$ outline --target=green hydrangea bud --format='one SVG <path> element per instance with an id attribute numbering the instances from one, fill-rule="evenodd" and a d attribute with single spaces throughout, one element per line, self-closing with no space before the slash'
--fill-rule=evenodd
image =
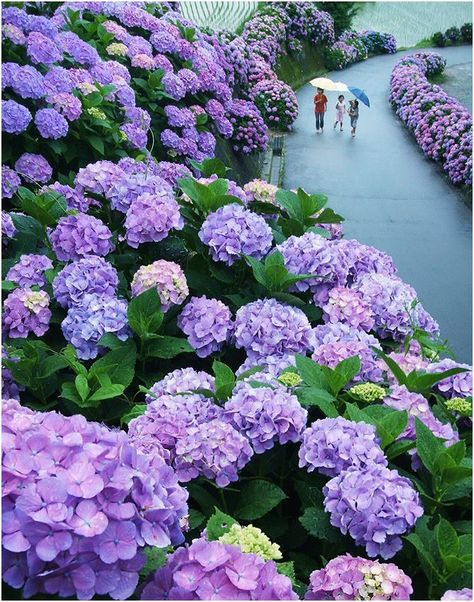
<path id="1" fill-rule="evenodd" d="M 243 553 L 253 553 L 260 556 L 266 560 L 278 560 L 283 558 L 278 544 L 272 543 L 270 540 L 260 529 L 250 525 L 243 527 L 235 523 L 230 530 L 219 538 L 219 541 L 225 544 L 237 545 Z"/>
<path id="2" fill-rule="evenodd" d="M 128 50 L 126 45 L 121 43 L 112 43 L 106 47 L 106 50 L 109 55 L 116 56 L 126 56 Z"/>
<path id="3" fill-rule="evenodd" d="M 278 377 L 278 381 L 285 385 L 285 386 L 290 387 L 298 386 L 302 381 L 301 377 L 296 373 L 294 372 L 285 372 Z"/>
<path id="4" fill-rule="evenodd" d="M 87 113 L 93 117 L 98 119 L 102 119 L 105 120 L 106 118 L 106 114 L 102 111 L 96 107 L 92 107 L 87 109 Z"/>
<path id="5" fill-rule="evenodd" d="M 383 399 L 386 395 L 386 391 L 384 388 L 377 385 L 373 383 L 364 383 L 353 386 L 349 389 L 349 393 L 358 399 L 364 401 L 368 403 Z"/>
<path id="6" fill-rule="evenodd" d="M 459 397 L 455 397 L 446 401 L 446 407 L 450 410 L 459 414 L 463 416 L 472 416 L 472 402 L 467 399 Z"/>

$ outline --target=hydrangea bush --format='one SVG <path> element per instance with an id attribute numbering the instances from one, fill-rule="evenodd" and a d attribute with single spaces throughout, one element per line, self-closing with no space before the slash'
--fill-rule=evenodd
<path id="1" fill-rule="evenodd" d="M 5 161 L 2 186 L 3 282 L 2 417 L 3 445 L 2 566 L 6 595 L 88 599 L 395 599 L 468 597 L 471 586 L 470 448 L 472 368 L 447 357 L 436 323 L 386 254 L 343 236 L 342 218 L 326 206 L 327 198 L 314 192 L 281 190 L 260 180 L 236 184 L 215 154 L 226 139 L 237 152 L 250 153 L 265 147 L 271 104 L 261 113 L 251 95 L 262 80 L 261 93 L 292 95 L 275 80 L 273 69 L 282 51 L 295 52 L 303 38 L 314 44 L 334 44 L 333 19 L 310 3 L 274 3 L 256 14 L 240 36 L 210 34 L 184 19 L 175 3 L 76 3 L 3 6 Z M 296 110 L 288 106 L 288 128 Z"/>

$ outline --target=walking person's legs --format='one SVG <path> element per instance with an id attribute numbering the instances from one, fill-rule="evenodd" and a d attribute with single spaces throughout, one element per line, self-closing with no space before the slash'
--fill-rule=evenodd
<path id="1" fill-rule="evenodd" d="M 324 126 L 324 112 L 321 112 L 320 115 L 320 123 L 321 133 L 323 132 Z"/>

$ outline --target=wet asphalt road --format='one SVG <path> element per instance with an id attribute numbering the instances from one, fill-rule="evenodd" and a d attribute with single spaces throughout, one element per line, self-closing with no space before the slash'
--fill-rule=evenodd
<path id="1" fill-rule="evenodd" d="M 464 195 L 449 182 L 438 165 L 425 157 L 410 134 L 388 103 L 390 74 L 394 65 L 405 52 L 377 57 L 354 65 L 343 71 L 328 74 L 328 77 L 365 89 L 371 101 L 371 109 L 361 106 L 357 136 L 351 139 L 348 120 L 342 133 L 332 130 L 337 93 L 327 93 L 329 101 L 324 135 L 315 135 L 313 101 L 314 88 L 309 85 L 304 86 L 297 92 L 301 112 L 292 132 L 287 138 L 284 188 L 302 187 L 309 191 L 323 193 L 329 197 L 328 205 L 345 217 L 344 229 L 346 238 L 355 238 L 389 253 L 394 259 L 400 277 L 413 286 L 424 306 L 439 321 L 442 336 L 448 338 L 458 360 L 471 363 L 472 299 L 471 210 L 464 202 Z M 470 45 L 434 50 L 447 57 L 449 78 L 448 93 L 458 90 L 463 102 L 469 102 L 470 80 L 472 63 Z M 456 80 L 455 73 L 465 73 L 465 86 Z"/>

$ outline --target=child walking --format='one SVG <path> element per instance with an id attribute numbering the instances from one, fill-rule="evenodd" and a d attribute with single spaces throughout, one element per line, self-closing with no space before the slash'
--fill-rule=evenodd
<path id="1" fill-rule="evenodd" d="M 349 113 L 351 128 L 351 133 L 352 137 L 355 137 L 357 124 L 359 115 L 359 104 L 358 100 L 350 100 L 349 103 L 350 105 L 348 115 Z"/>
<path id="2" fill-rule="evenodd" d="M 334 129 L 336 129 L 338 122 L 340 125 L 340 130 L 342 133 L 343 129 L 343 121 L 344 115 L 346 111 L 346 106 L 344 101 L 344 97 L 345 96 L 341 95 L 338 97 L 338 101 L 336 105 L 336 120 L 334 125 Z"/>

